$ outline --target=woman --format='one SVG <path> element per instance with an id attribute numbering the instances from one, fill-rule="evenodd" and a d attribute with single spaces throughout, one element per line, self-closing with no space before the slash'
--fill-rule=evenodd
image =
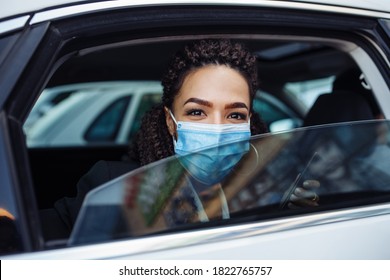
<path id="1" fill-rule="evenodd" d="M 252 110 L 253 101 L 257 88 L 257 73 L 256 58 L 240 44 L 234 44 L 227 40 L 203 40 L 186 46 L 175 55 L 162 81 L 164 90 L 161 104 L 150 111 L 143 119 L 140 130 L 130 153 L 134 162 L 130 163 L 100 161 L 84 176 L 80 180 L 78 184 L 78 193 L 76 198 L 63 198 L 55 203 L 55 213 L 48 211 L 42 215 L 53 219 L 43 228 L 47 228 L 46 234 L 48 238 L 69 236 L 85 195 L 92 189 L 135 168 L 139 165 L 144 165 L 176 154 L 183 155 L 210 145 L 218 145 L 231 140 L 247 140 L 253 135 L 266 132 L 266 127 L 257 113 Z M 211 169 L 216 164 L 212 161 L 205 171 L 210 171 L 205 174 L 199 173 L 200 168 L 194 168 L 194 162 L 183 162 L 184 167 L 192 173 L 197 192 L 201 192 L 216 183 L 231 170 L 213 177 L 215 171 L 223 168 L 219 165 L 217 169 Z M 316 196 L 310 191 L 301 191 L 294 199 L 299 205 L 312 205 L 311 198 Z M 214 178 L 210 181 L 204 181 L 210 177 Z M 43 223 L 50 220 L 43 218 Z M 223 140 L 219 140 L 221 135 Z M 54 224 L 53 220 L 58 221 Z"/>
<path id="2" fill-rule="evenodd" d="M 260 119 L 259 115 L 252 110 L 252 104 L 257 88 L 257 73 L 256 58 L 240 44 L 233 44 L 227 40 L 209 40 L 194 43 L 186 46 L 174 56 L 162 81 L 163 90 L 162 104 L 147 114 L 144 118 L 131 155 L 143 165 L 175 154 L 173 137 L 176 137 L 174 120 L 171 116 L 176 116 L 176 121 L 184 121 L 204 123 L 217 123 L 221 124 L 250 122 L 250 131 L 252 135 L 266 132 L 266 126 Z M 247 108 L 229 108 L 224 111 L 220 110 L 216 105 L 224 105 L 230 97 L 230 92 Z M 189 98 L 197 98 L 188 103 L 184 104 Z M 197 88 L 188 89 L 195 84 L 200 86 Z M 209 75 L 216 75 L 211 78 Z"/>

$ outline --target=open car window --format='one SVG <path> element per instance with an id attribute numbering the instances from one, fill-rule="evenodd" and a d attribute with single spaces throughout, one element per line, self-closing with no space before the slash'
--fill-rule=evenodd
<path id="1" fill-rule="evenodd" d="M 300 214 L 374 204 L 390 200 L 390 121 L 374 120 L 316 126 L 272 134 L 267 134 L 251 137 L 249 142 L 230 143 L 225 146 L 207 149 L 181 157 L 171 157 L 138 169 L 103 185 L 89 193 L 85 200 L 69 242 L 70 245 L 92 243 L 125 238 L 133 238 L 152 234 L 208 227 L 277 218 Z M 201 166 L 195 166 L 197 162 L 205 161 L 211 155 L 223 155 L 225 163 L 235 159 L 230 158 L 231 150 L 238 151 L 242 147 L 248 151 L 240 155 L 236 152 L 234 157 L 240 157 L 238 163 L 218 178 L 218 172 L 226 170 L 224 165 L 210 173 L 222 183 L 208 187 L 204 184 L 200 184 L 197 175 Z M 319 196 L 319 206 L 302 208 L 290 207 L 288 202 L 295 187 L 302 186 L 304 180 L 319 180 L 320 186 L 316 191 Z"/>

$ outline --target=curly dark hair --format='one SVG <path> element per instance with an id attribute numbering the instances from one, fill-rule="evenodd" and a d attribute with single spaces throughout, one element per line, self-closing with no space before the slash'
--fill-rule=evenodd
<path id="1" fill-rule="evenodd" d="M 246 79 L 250 90 L 251 132 L 252 135 L 263 133 L 267 131 L 266 126 L 257 113 L 252 110 L 253 100 L 258 87 L 256 58 L 242 45 L 238 43 L 233 43 L 229 40 L 222 39 L 210 40 L 196 41 L 187 45 L 174 56 L 162 80 L 163 90 L 162 102 L 147 113 L 142 120 L 140 129 L 134 141 L 131 151 L 132 158 L 137 160 L 143 165 L 165 158 L 174 154 L 173 142 L 166 123 L 165 116 L 164 107 L 171 109 L 175 98 L 179 91 L 187 75 L 195 70 L 208 65 L 224 65 L 237 71 Z"/>

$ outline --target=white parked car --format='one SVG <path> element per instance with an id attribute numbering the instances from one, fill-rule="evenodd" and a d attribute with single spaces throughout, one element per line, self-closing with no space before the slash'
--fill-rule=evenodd
<path id="1" fill-rule="evenodd" d="M 27 138 L 26 137 L 28 147 L 69 146 L 81 146 L 89 144 L 105 144 L 113 143 L 126 145 L 138 129 L 141 117 L 144 113 L 161 100 L 162 88 L 159 82 L 153 81 L 148 82 L 107 82 L 80 84 L 56 87 L 55 89 L 48 89 L 43 92 L 41 96 L 52 95 L 52 92 L 59 94 L 63 92 L 71 92 L 71 94 L 61 103 L 52 107 L 44 116 L 42 116 L 25 130 Z"/>

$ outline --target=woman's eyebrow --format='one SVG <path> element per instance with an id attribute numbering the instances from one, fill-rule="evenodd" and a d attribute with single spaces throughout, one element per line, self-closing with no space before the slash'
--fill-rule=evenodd
<path id="1" fill-rule="evenodd" d="M 184 102 L 184 105 L 188 103 L 197 103 L 197 104 L 209 107 L 211 107 L 214 105 L 210 102 L 202 99 L 196 98 L 190 98 Z"/>
<path id="2" fill-rule="evenodd" d="M 245 103 L 241 102 L 236 102 L 229 104 L 225 105 L 225 109 L 229 109 L 242 108 L 246 108 L 248 111 L 249 109 Z"/>

